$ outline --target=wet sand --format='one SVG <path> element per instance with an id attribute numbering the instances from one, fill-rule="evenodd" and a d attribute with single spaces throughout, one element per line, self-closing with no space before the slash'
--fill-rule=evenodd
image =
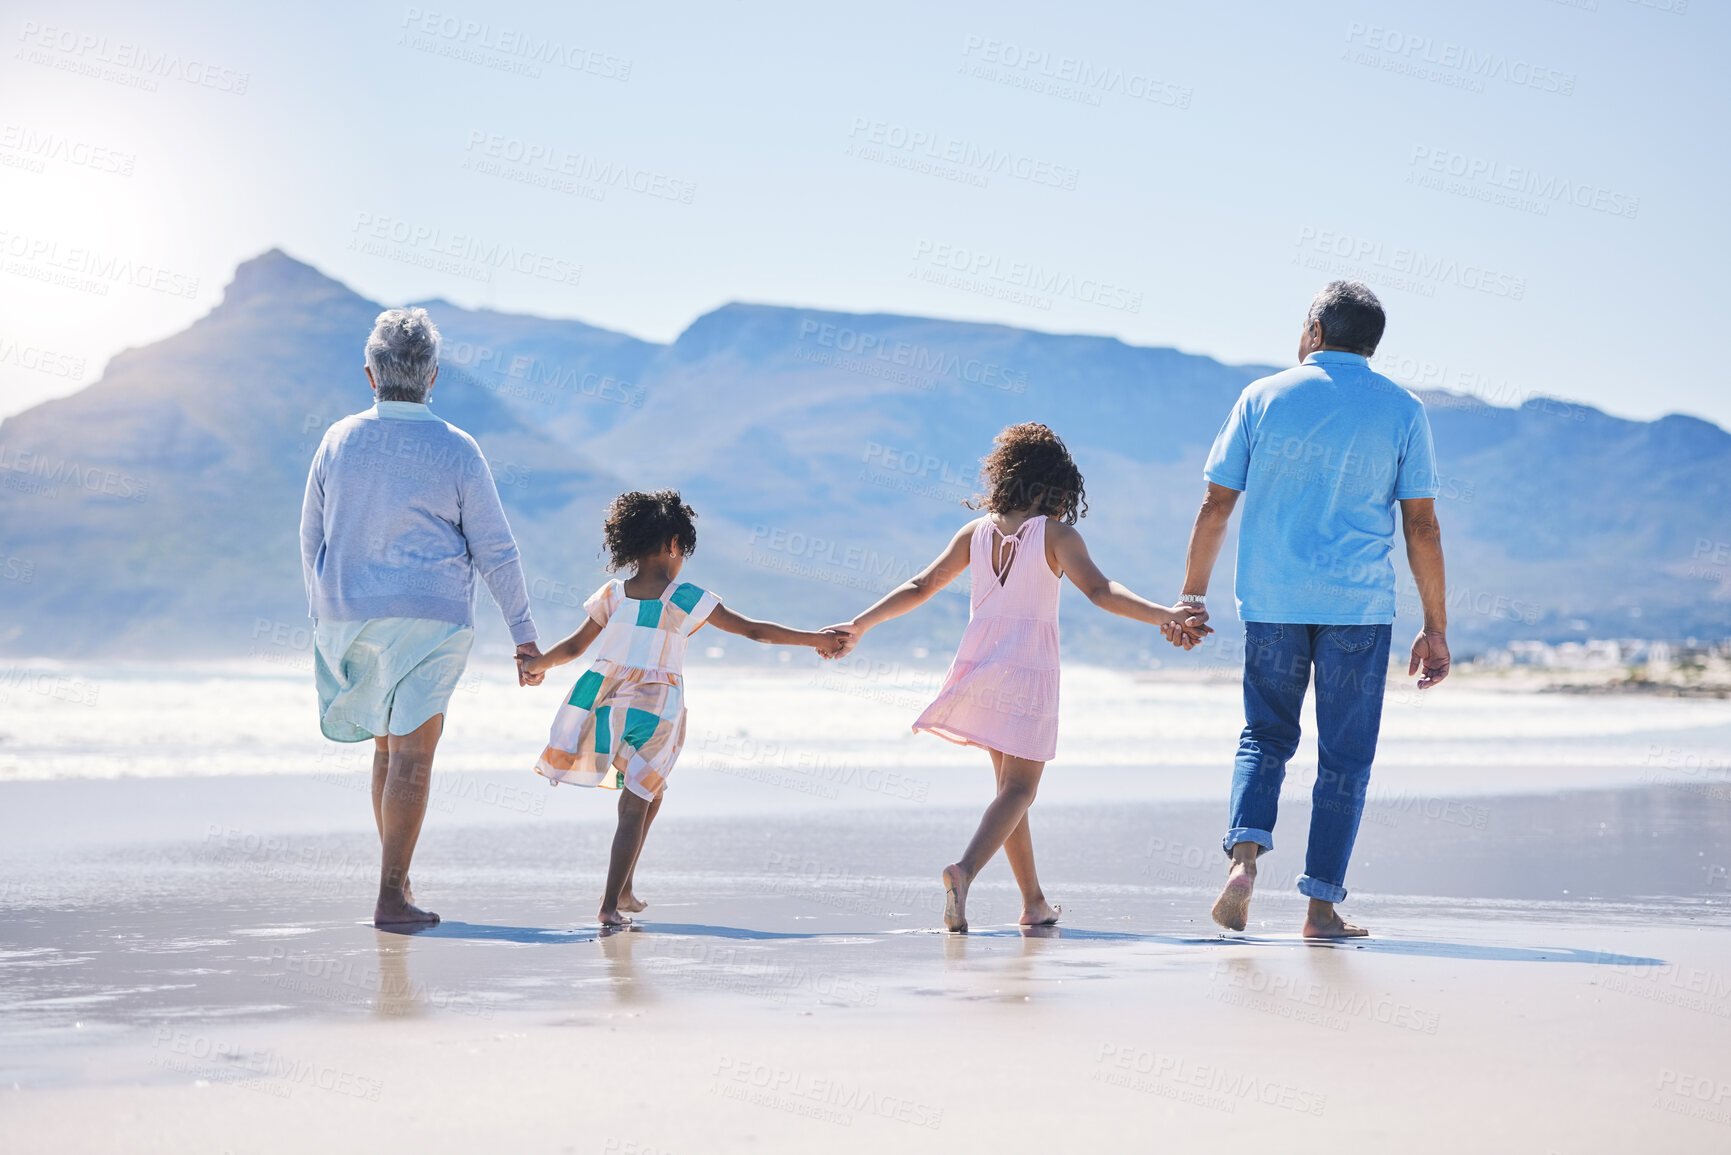
<path id="1" fill-rule="evenodd" d="M 941 934 L 936 872 L 968 835 L 977 811 L 927 805 L 742 817 L 667 812 L 646 853 L 639 888 L 652 905 L 632 930 L 603 937 L 592 921 L 610 815 L 594 794 L 560 790 L 535 813 L 456 775 L 451 808 L 431 815 L 416 863 L 416 891 L 447 920 L 418 937 L 381 933 L 364 924 L 377 862 L 361 795 L 295 779 L 0 784 L 0 1022 L 0 1150 L 26 1152 L 395 1150 L 597 1152 L 1178 1149 L 1243 1137 L 1308 1152 L 1371 1139 L 1408 1152 L 1480 1147 L 1566 1152 L 1731 1146 L 1731 890 L 1731 809 L 1686 786 L 1544 796 L 1380 797 L 1367 812 L 1345 910 L 1377 932 L 1369 942 L 1314 947 L 1297 939 L 1304 804 L 1288 801 L 1246 936 L 1220 935 L 1206 914 L 1221 873 L 1218 804 L 1037 804 L 1034 823 L 1046 888 L 1066 917 L 1053 934 L 1019 932 L 1014 888 L 1000 860 L 976 884 L 971 935 Z M 84 840 L 56 846 L 51 830 L 85 827 Z"/>

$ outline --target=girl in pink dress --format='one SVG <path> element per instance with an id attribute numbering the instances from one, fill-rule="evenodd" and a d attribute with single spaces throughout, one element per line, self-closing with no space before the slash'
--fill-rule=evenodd
<path id="1" fill-rule="evenodd" d="M 830 628 L 849 634 L 848 650 L 872 627 L 917 608 L 968 569 L 972 582 L 970 620 L 940 693 L 912 728 L 988 751 L 996 774 L 997 792 L 960 860 L 943 870 L 946 927 L 966 931 L 965 904 L 970 883 L 1002 846 L 1023 897 L 1022 926 L 1055 924 L 1060 911 L 1046 902 L 1037 878 L 1027 816 L 1045 764 L 1055 755 L 1059 697 L 1058 595 L 1065 576 L 1096 605 L 1111 613 L 1157 626 L 1171 625 L 1193 640 L 1210 631 L 1200 610 L 1155 605 L 1104 576 L 1094 564 L 1074 523 L 1087 512 L 1083 480 L 1062 441 L 1045 424 L 1027 423 L 1009 426 L 998 435 L 981 469 L 983 516 L 962 527 L 934 563 L 845 625 Z"/>

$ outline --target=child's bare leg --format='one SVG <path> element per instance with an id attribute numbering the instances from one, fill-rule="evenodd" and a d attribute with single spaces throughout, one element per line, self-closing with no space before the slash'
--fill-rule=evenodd
<path id="1" fill-rule="evenodd" d="M 1057 924 L 1061 909 L 1046 900 L 1035 873 L 1031 833 L 1027 816 L 1025 812 L 1022 820 L 1004 843 L 1005 854 L 1022 894 L 1023 911 L 1018 923 L 1028 926 Z"/>
<path id="2" fill-rule="evenodd" d="M 1028 816 L 1025 812 L 1020 822 L 1005 840 L 1003 849 L 1023 898 L 1023 910 L 1019 923 L 1023 925 L 1051 925 L 1057 922 L 1060 910 L 1047 902 L 1037 878 Z M 1003 783 L 1002 754 L 992 750 L 992 758 L 1000 789 Z"/>
<path id="3" fill-rule="evenodd" d="M 634 890 L 634 879 L 636 866 L 646 840 L 648 831 L 659 811 L 664 795 L 664 791 L 650 804 L 644 819 L 642 832 L 619 898 L 618 909 L 623 912 L 636 913 L 646 909 L 647 903 L 636 897 Z"/>
<path id="4" fill-rule="evenodd" d="M 968 888 L 979 872 L 1023 820 L 1036 794 L 1044 764 L 1004 754 L 998 759 L 999 775 L 997 795 L 987 808 L 973 838 L 959 861 L 941 872 L 946 891 L 945 922 L 948 929 L 959 932 L 967 929 L 965 909 Z M 1028 845 L 1031 864 L 1031 840 Z"/>
<path id="5" fill-rule="evenodd" d="M 642 841 L 646 817 L 651 803 L 637 795 L 628 788 L 622 788 L 618 809 L 618 823 L 612 844 L 606 884 L 598 917 L 603 925 L 621 925 L 624 921 L 619 912 L 620 895 Z"/>

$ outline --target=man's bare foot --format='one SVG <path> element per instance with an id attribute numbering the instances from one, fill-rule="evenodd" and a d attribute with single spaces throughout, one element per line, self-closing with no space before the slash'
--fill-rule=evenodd
<path id="1" fill-rule="evenodd" d="M 603 927 L 620 927 L 631 920 L 622 916 L 617 908 L 602 907 L 598 914 L 598 919 Z"/>
<path id="2" fill-rule="evenodd" d="M 628 892 L 620 896 L 617 908 L 620 912 L 637 913 L 646 909 L 647 903 L 638 898 L 633 894 Z"/>
<path id="3" fill-rule="evenodd" d="M 951 864 L 940 873 L 945 890 L 944 922 L 947 929 L 953 932 L 967 932 L 968 926 L 965 915 L 965 905 L 970 881 L 959 864 Z"/>
<path id="4" fill-rule="evenodd" d="M 381 895 L 376 904 L 373 924 L 377 927 L 413 925 L 431 925 L 439 923 L 441 917 L 433 912 L 424 910 L 416 906 L 403 895 L 399 894 Z"/>
<path id="5" fill-rule="evenodd" d="M 1242 932 L 1247 924 L 1248 909 L 1253 892 L 1256 869 L 1254 862 L 1235 860 L 1232 864 L 1226 884 L 1211 911 L 1212 920 L 1226 929 Z"/>
<path id="6" fill-rule="evenodd" d="M 1061 912 L 1061 906 L 1052 906 L 1042 897 L 1035 904 L 1026 905 L 1019 921 L 1020 926 L 1052 926 L 1058 922 Z"/>
<path id="7" fill-rule="evenodd" d="M 1366 936 L 1370 933 L 1367 929 L 1345 922 L 1335 910 L 1333 904 L 1311 900 L 1302 932 L 1305 939 L 1333 939 Z"/>

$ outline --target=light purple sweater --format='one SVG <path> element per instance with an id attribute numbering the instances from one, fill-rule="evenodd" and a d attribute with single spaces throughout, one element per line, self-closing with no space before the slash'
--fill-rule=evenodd
<path id="1" fill-rule="evenodd" d="M 306 487 L 301 526 L 303 567 L 311 617 L 319 621 L 357 621 L 387 617 L 421 618 L 473 626 L 476 570 L 484 577 L 517 645 L 537 640 L 518 552 L 486 460 L 471 435 L 435 416 L 424 403 L 378 402 L 373 409 L 341 419 L 328 430 L 313 458 Z"/>

